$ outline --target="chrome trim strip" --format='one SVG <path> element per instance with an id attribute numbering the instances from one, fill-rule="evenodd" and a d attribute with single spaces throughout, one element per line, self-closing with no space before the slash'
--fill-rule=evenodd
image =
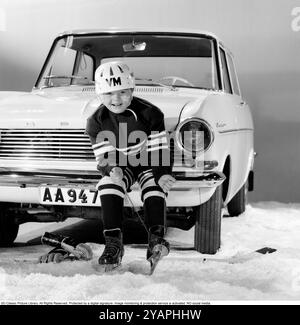
<path id="1" fill-rule="evenodd" d="M 248 128 L 241 128 L 237 129 L 231 129 L 220 131 L 217 132 L 222 134 L 226 133 L 238 132 L 243 131 L 252 131 L 253 133 L 254 129 Z"/>

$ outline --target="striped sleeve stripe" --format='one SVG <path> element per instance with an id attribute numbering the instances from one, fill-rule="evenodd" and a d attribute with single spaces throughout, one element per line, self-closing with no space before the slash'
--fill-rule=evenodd
<path id="1" fill-rule="evenodd" d="M 129 149 L 127 148 L 116 148 L 116 150 L 121 152 L 125 152 Z"/>
<path id="2" fill-rule="evenodd" d="M 142 183 L 145 179 L 150 177 L 154 177 L 153 174 L 153 172 L 150 172 L 144 175 L 139 179 L 139 183 Z"/>
<path id="3" fill-rule="evenodd" d="M 126 190 L 129 188 L 129 180 L 124 174 L 123 181 L 124 181 Z"/>
<path id="4" fill-rule="evenodd" d="M 128 152 L 135 150 L 136 151 L 140 150 L 143 145 L 145 144 L 146 140 L 142 141 L 144 142 L 139 143 L 139 144 L 124 148 L 116 148 L 116 150 L 120 151 L 125 153 Z"/>
<path id="5" fill-rule="evenodd" d="M 164 138 L 159 138 L 151 140 L 150 139 L 147 143 L 147 146 L 151 146 L 162 143 L 168 143 L 168 141 L 166 137 L 162 137 Z"/>
<path id="6" fill-rule="evenodd" d="M 97 157 L 102 155 L 108 152 L 116 151 L 114 150 L 116 149 L 112 146 L 111 145 L 107 146 L 97 149 L 94 150 L 94 155 Z"/>
<path id="7" fill-rule="evenodd" d="M 145 185 L 146 187 L 149 186 L 150 183 L 152 186 L 155 185 L 155 181 L 153 176 L 151 175 L 149 175 L 149 176 L 144 179 L 144 180 L 140 182 L 140 187 L 143 189 Z M 150 182 L 151 181 L 153 182 Z"/>
<path id="8" fill-rule="evenodd" d="M 126 184 L 124 185 L 126 185 L 126 189 L 130 188 L 133 184 L 134 182 L 134 178 L 132 173 L 127 167 L 124 171 L 124 179 Z"/>
<path id="9" fill-rule="evenodd" d="M 138 182 L 140 185 L 141 187 L 142 185 L 143 184 L 145 180 L 152 178 L 153 178 L 153 174 L 152 173 L 150 174 L 145 175 L 145 177 L 141 178 Z"/>
<path id="10" fill-rule="evenodd" d="M 138 149 L 130 151 L 124 152 L 122 153 L 127 156 L 130 155 L 136 154 L 142 151 L 141 148 L 138 148 Z"/>
<path id="11" fill-rule="evenodd" d="M 144 176 L 145 178 L 146 174 L 149 174 L 149 172 L 152 176 L 152 169 L 147 169 L 149 170 L 146 170 L 139 174 L 138 179 L 137 179 L 139 183 L 143 178 Z"/>
<path id="12" fill-rule="evenodd" d="M 154 133 L 149 135 L 148 138 L 148 139 L 152 139 L 164 136 L 166 135 L 166 131 L 163 131 L 159 133 Z"/>
<path id="13" fill-rule="evenodd" d="M 109 141 L 102 141 L 104 142 L 94 144 L 93 146 L 92 144 L 92 147 L 94 150 L 98 148 L 105 146 L 103 145 L 108 145 L 109 143 Z"/>
<path id="14" fill-rule="evenodd" d="M 128 150 L 127 155 L 133 155 L 138 153 L 142 151 L 141 149 L 143 148 L 137 148 L 139 149 L 129 151 Z"/>
<path id="15" fill-rule="evenodd" d="M 126 167 L 126 169 L 125 169 L 127 173 L 131 176 L 132 179 L 134 179 L 134 175 L 132 171 L 131 172 L 130 168 Z"/>
<path id="16" fill-rule="evenodd" d="M 130 156 L 135 155 L 143 151 L 139 148 L 139 149 L 132 151 L 127 152 L 123 152 L 124 155 L 126 156 Z"/>

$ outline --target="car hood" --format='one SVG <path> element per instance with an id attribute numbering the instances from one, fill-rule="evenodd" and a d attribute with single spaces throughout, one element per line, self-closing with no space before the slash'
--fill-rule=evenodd
<path id="1" fill-rule="evenodd" d="M 0 93 L 0 128 L 67 128 L 85 128 L 86 120 L 97 108 L 101 104 L 92 91 L 72 91 L 47 89 L 43 91 L 34 91 L 30 93 L 10 92 Z M 207 91 L 198 90 L 186 91 L 174 91 L 168 90 L 158 94 L 153 91 L 150 93 L 146 91 L 135 91 L 134 96 L 142 98 L 149 101 L 162 110 L 165 116 L 166 129 L 170 130 L 174 128 L 178 122 L 182 112 L 188 110 L 191 114 L 195 114 L 199 109 L 203 101 L 208 95 Z"/>

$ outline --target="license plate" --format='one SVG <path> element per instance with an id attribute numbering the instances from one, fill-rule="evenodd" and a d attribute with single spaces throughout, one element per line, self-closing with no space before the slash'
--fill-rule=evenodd
<path id="1" fill-rule="evenodd" d="M 96 189 L 92 189 L 74 188 L 52 187 L 40 186 L 40 203 L 48 205 L 61 205 L 92 206 L 99 206 L 101 205 L 100 201 L 100 197 Z"/>

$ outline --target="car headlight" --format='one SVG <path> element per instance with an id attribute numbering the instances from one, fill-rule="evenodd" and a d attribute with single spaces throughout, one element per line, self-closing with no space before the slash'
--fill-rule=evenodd
<path id="1" fill-rule="evenodd" d="M 196 154 L 207 150 L 211 145 L 214 139 L 213 131 L 210 125 L 205 121 L 201 119 L 197 118 L 189 118 L 182 121 L 179 125 L 176 130 L 176 141 L 179 148 L 186 152 L 190 154 Z"/>

